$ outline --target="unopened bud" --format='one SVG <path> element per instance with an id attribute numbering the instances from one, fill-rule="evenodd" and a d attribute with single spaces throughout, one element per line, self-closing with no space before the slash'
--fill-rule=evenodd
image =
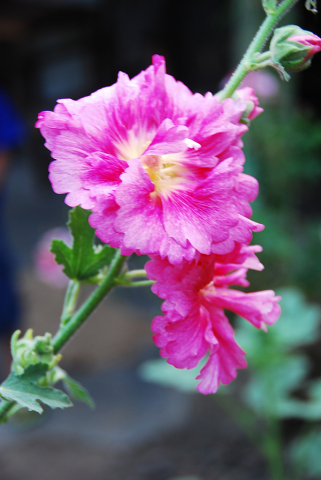
<path id="1" fill-rule="evenodd" d="M 300 71 L 310 66 L 313 55 L 321 50 L 321 40 L 318 36 L 295 25 L 289 25 L 275 30 L 270 46 L 271 58 L 276 68 L 282 70 L 280 71 L 295 72 Z"/>
<path id="2" fill-rule="evenodd" d="M 259 101 L 257 97 L 253 88 L 248 87 L 244 87 L 235 91 L 232 97 L 233 100 L 238 103 L 242 102 L 244 105 L 243 111 L 240 119 L 240 123 L 244 123 L 247 125 L 256 117 L 263 111 L 263 108 L 259 107 Z"/>
<path id="3" fill-rule="evenodd" d="M 55 355 L 52 343 L 51 335 L 47 333 L 43 336 L 37 336 L 33 338 L 33 333 L 30 328 L 23 337 L 19 339 L 20 332 L 18 329 L 13 335 L 11 341 L 11 348 L 13 360 L 12 369 L 17 375 L 21 375 L 28 366 L 40 363 L 48 364 L 48 370 L 54 367 L 61 359 L 61 354 Z"/>

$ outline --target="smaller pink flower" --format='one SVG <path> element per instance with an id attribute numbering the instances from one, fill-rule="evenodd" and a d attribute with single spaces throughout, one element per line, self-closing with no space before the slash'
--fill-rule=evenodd
<path id="1" fill-rule="evenodd" d="M 155 334 L 154 341 L 161 349 L 160 355 L 177 368 L 194 368 L 204 356 L 209 355 L 206 363 L 197 378 L 201 380 L 197 388 L 202 394 L 216 393 L 220 383 L 225 384 L 230 383 L 237 375 L 237 368 L 246 368 L 245 353 L 235 341 L 233 329 L 224 313 L 224 309 L 228 309 L 245 318 L 257 328 L 266 329 L 266 325 L 272 325 L 280 316 L 280 307 L 277 303 L 280 299 L 272 290 L 250 293 L 229 289 L 231 285 L 249 286 L 246 276 L 248 268 L 262 271 L 263 267 L 254 253 L 261 251 L 261 247 L 236 244 L 234 251 L 225 255 L 201 255 L 189 262 L 185 260 L 179 265 L 173 265 L 157 256 L 145 266 L 149 278 L 156 281 L 152 288 L 153 292 L 165 300 L 161 308 L 166 316 L 157 316 L 152 322 L 152 330 Z"/>
<path id="2" fill-rule="evenodd" d="M 68 246 L 72 246 L 72 238 L 69 230 L 65 227 L 59 227 L 46 231 L 38 243 L 34 252 L 35 270 L 40 280 L 49 285 L 58 288 L 63 288 L 67 286 L 69 281 L 68 277 L 63 272 L 63 266 L 56 263 L 54 254 L 50 251 L 52 239 L 58 239 L 63 240 Z"/>

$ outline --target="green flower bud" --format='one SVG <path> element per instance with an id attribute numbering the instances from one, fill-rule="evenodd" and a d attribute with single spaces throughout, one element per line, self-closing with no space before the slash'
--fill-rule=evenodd
<path id="1" fill-rule="evenodd" d="M 287 75 L 283 72 L 295 72 L 300 71 L 310 66 L 312 57 L 313 55 L 321 50 L 321 40 L 318 36 L 295 25 L 290 25 L 276 29 L 272 38 L 270 45 L 271 58 L 276 68 L 283 73 L 286 79 Z"/>
<path id="2" fill-rule="evenodd" d="M 43 336 L 37 336 L 33 338 L 33 332 L 30 328 L 23 337 L 19 339 L 20 332 L 18 329 L 13 335 L 11 341 L 11 348 L 13 360 L 12 369 L 17 375 L 21 375 L 28 366 L 40 363 L 48 364 L 48 369 L 52 368 L 61 360 L 61 354 L 55 355 L 54 352 L 52 343 L 51 334 L 47 333 Z"/>

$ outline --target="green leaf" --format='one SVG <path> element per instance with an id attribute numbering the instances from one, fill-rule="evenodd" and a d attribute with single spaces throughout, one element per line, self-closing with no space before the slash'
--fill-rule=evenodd
<path id="1" fill-rule="evenodd" d="M 190 370 L 182 369 L 178 369 L 167 363 L 165 359 L 147 360 L 139 366 L 138 372 L 139 376 L 145 381 L 159 384 L 166 387 L 172 387 L 180 391 L 197 393 L 196 386 L 198 382 L 195 378 L 199 373 L 200 369 L 203 367 L 204 361 L 197 367 Z"/>
<path id="2" fill-rule="evenodd" d="M 68 396 L 61 391 L 50 387 L 41 387 L 37 385 L 37 381 L 45 375 L 48 369 L 48 365 L 39 363 L 39 364 L 29 366 L 22 375 L 16 375 L 15 373 L 11 373 L 8 378 L 4 381 L 0 387 L 0 392 L 1 396 L 8 400 L 16 401 L 21 407 L 25 407 L 41 414 L 43 410 L 39 403 L 39 401 L 53 408 L 65 408 L 73 405 L 68 397 Z"/>
<path id="3" fill-rule="evenodd" d="M 193 393 L 197 393 L 196 387 L 199 382 L 196 378 L 207 361 L 207 357 L 199 362 L 198 366 L 192 369 L 178 369 L 173 366 L 168 364 L 166 360 L 161 358 L 152 360 L 148 360 L 144 362 L 139 366 L 138 371 L 139 376 L 145 381 L 158 384 L 167 387 L 171 387 L 184 392 Z M 221 386 L 218 392 L 222 393 L 226 393 L 227 386 Z"/>
<path id="4" fill-rule="evenodd" d="M 53 238 L 51 248 L 51 252 L 55 254 L 55 259 L 57 264 L 64 266 L 63 271 L 69 278 L 73 278 L 73 254 L 72 249 L 65 244 L 62 240 L 54 239 Z"/>
<path id="5" fill-rule="evenodd" d="M 318 13 L 317 6 L 317 0 L 306 0 L 305 5 L 306 8 L 313 13 L 316 14 Z"/>
<path id="6" fill-rule="evenodd" d="M 116 250 L 108 245 L 102 246 L 94 246 L 94 229 L 88 224 L 88 219 L 91 212 L 78 206 L 70 210 L 70 218 L 68 225 L 72 234 L 74 239 L 72 248 L 68 247 L 62 240 L 53 240 L 51 250 L 55 254 L 56 262 L 64 267 L 63 271 L 71 279 L 83 281 L 98 275 L 100 269 L 110 264 Z"/>
<path id="7" fill-rule="evenodd" d="M 302 412 L 307 402 L 296 401 L 289 396 L 291 391 L 298 387 L 307 373 L 309 368 L 309 361 L 303 356 L 296 355 L 294 356 L 283 357 L 282 361 L 279 365 L 273 364 L 252 374 L 251 378 L 243 391 L 243 397 L 246 403 L 260 416 L 267 414 L 271 416 L 283 418 L 288 417 L 302 417 Z"/>
<path id="8" fill-rule="evenodd" d="M 272 327 L 270 332 L 275 336 L 278 343 L 288 347 L 294 347 L 311 343 L 318 337 L 321 317 L 321 311 L 319 306 L 306 302 L 305 298 L 300 290 L 295 288 L 284 288 L 277 291 L 277 294 L 282 296 L 281 304 L 282 313 L 278 322 Z"/>
<path id="9" fill-rule="evenodd" d="M 92 398 L 87 390 L 78 382 L 73 379 L 67 375 L 66 375 L 64 379 L 63 380 L 64 385 L 71 397 L 72 397 L 76 400 L 81 401 L 87 404 L 91 409 L 95 409 L 95 404 Z"/>
<path id="10" fill-rule="evenodd" d="M 275 13 L 275 11 L 277 7 L 277 0 L 262 0 L 262 4 L 264 9 L 266 13 L 267 14 L 271 14 Z"/>
<path id="11" fill-rule="evenodd" d="M 59 367 L 55 367 L 54 372 L 54 382 L 60 381 L 61 379 L 63 383 L 70 396 L 76 400 L 81 401 L 87 404 L 91 409 L 95 409 L 95 404 L 92 398 L 89 393 L 81 384 L 70 377 L 64 370 Z"/>
<path id="12" fill-rule="evenodd" d="M 300 437 L 293 442 L 290 448 L 290 457 L 295 469 L 294 471 L 299 474 L 302 473 L 302 477 L 305 474 L 313 478 L 320 478 L 321 470 L 321 458 L 320 454 L 321 450 L 321 430 L 317 431 L 312 431 L 305 435 Z"/>

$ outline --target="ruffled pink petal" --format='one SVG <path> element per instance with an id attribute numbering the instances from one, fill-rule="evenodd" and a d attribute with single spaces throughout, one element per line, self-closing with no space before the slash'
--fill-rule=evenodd
<path id="1" fill-rule="evenodd" d="M 260 271 L 264 269 L 264 267 L 254 253 L 262 252 L 262 247 L 258 245 L 244 245 L 237 242 L 233 251 L 225 255 L 216 255 L 215 260 L 215 276 L 220 276 L 228 274 L 232 271 L 240 268 L 251 269 Z"/>
<path id="2" fill-rule="evenodd" d="M 247 364 L 245 358 L 245 353 L 237 344 L 234 337 L 234 331 L 223 312 L 219 309 L 214 307 L 209 307 L 209 313 L 217 341 L 218 341 L 218 346 L 210 351 L 209 359 L 196 378 L 202 381 L 196 386 L 200 392 L 204 394 L 216 393 L 219 387 L 220 383 L 227 384 L 237 377 L 237 369 L 246 368 Z"/>
<path id="3" fill-rule="evenodd" d="M 241 316 L 253 324 L 257 328 L 264 328 L 264 324 L 273 325 L 277 320 L 281 313 L 281 308 L 277 302 L 281 300 L 281 297 L 275 296 L 275 292 L 271 290 L 249 293 L 244 293 L 236 290 L 216 288 L 214 293 L 207 296 L 207 301 L 212 304 L 218 307 L 230 310 Z"/>
<path id="4" fill-rule="evenodd" d="M 122 182 L 116 192 L 116 202 L 120 207 L 118 211 L 114 227 L 116 231 L 124 233 L 123 244 L 127 249 L 137 250 L 142 254 L 159 254 L 163 259 L 167 256 L 170 262 L 174 264 L 180 263 L 184 257 L 190 261 L 195 255 L 195 248 L 187 241 L 184 246 L 177 243 L 165 230 L 163 220 L 163 209 L 160 201 L 152 201 L 150 195 L 154 190 L 154 186 L 149 177 L 145 172 L 139 159 L 134 159 L 129 162 L 129 167 L 121 177 Z"/>
<path id="5" fill-rule="evenodd" d="M 99 203 L 99 210 L 91 214 L 89 218 L 89 223 L 91 227 L 96 229 L 95 233 L 97 237 L 101 239 L 103 242 L 108 243 L 113 247 L 123 246 L 123 233 L 117 232 L 114 228 L 114 223 L 116 216 L 119 207 L 115 201 L 114 195 L 105 196 L 100 197 L 96 198 Z"/>
<path id="6" fill-rule="evenodd" d="M 264 230 L 264 225 L 260 224 L 249 219 L 239 214 L 239 220 L 236 226 L 232 227 L 229 232 L 229 238 L 221 243 L 212 243 L 212 252 L 220 255 L 224 255 L 232 251 L 237 243 L 243 243 L 247 244 L 251 242 L 252 238 L 252 232 L 258 232 Z"/>
<path id="7" fill-rule="evenodd" d="M 144 155 L 163 155 L 173 153 L 182 152 L 186 150 L 188 146 L 183 142 L 188 136 L 189 131 L 187 127 L 179 125 L 174 125 L 172 121 L 167 118 L 162 122 L 157 131 L 155 136 L 147 149 L 144 153 Z"/>
<path id="8" fill-rule="evenodd" d="M 217 287 L 227 287 L 231 285 L 239 285 L 245 287 L 249 286 L 249 282 L 246 278 L 247 270 L 246 268 L 239 268 L 239 269 L 227 275 L 223 275 L 221 276 L 215 275 L 214 280 L 214 286 Z"/>
<path id="9" fill-rule="evenodd" d="M 196 188 L 189 189 L 188 187 L 173 193 L 167 198 L 162 200 L 164 212 L 164 225 L 167 233 L 178 242 L 181 246 L 188 240 L 195 249 L 200 252 L 207 255 L 211 254 L 211 245 L 214 243 L 220 243 L 229 238 L 230 231 L 237 223 L 239 218 L 231 197 L 233 186 L 233 174 L 235 170 L 235 166 L 229 161 L 225 161 L 218 165 L 212 172 L 205 181 L 200 183 Z"/>
<path id="10" fill-rule="evenodd" d="M 199 260 L 190 262 L 184 261 L 181 264 L 173 266 L 167 259 L 163 260 L 159 257 L 155 257 L 145 265 L 148 278 L 157 282 L 152 286 L 152 291 L 161 298 L 168 300 L 162 311 L 166 312 L 174 308 L 177 313 L 182 317 L 186 316 L 198 303 L 198 292 L 212 280 L 214 271 L 214 255 L 207 257 L 202 255 Z"/>
<path id="11" fill-rule="evenodd" d="M 156 335 L 152 338 L 157 346 L 162 346 L 160 353 L 162 357 L 167 358 L 169 363 L 177 368 L 194 368 L 207 352 L 209 348 L 209 344 L 217 345 L 217 341 L 211 330 L 207 332 L 207 338 L 205 338 L 205 333 L 208 329 L 209 325 L 208 313 L 204 310 L 200 310 L 192 312 L 181 321 L 171 322 L 165 317 L 156 317 L 152 323 L 152 330 Z"/>

